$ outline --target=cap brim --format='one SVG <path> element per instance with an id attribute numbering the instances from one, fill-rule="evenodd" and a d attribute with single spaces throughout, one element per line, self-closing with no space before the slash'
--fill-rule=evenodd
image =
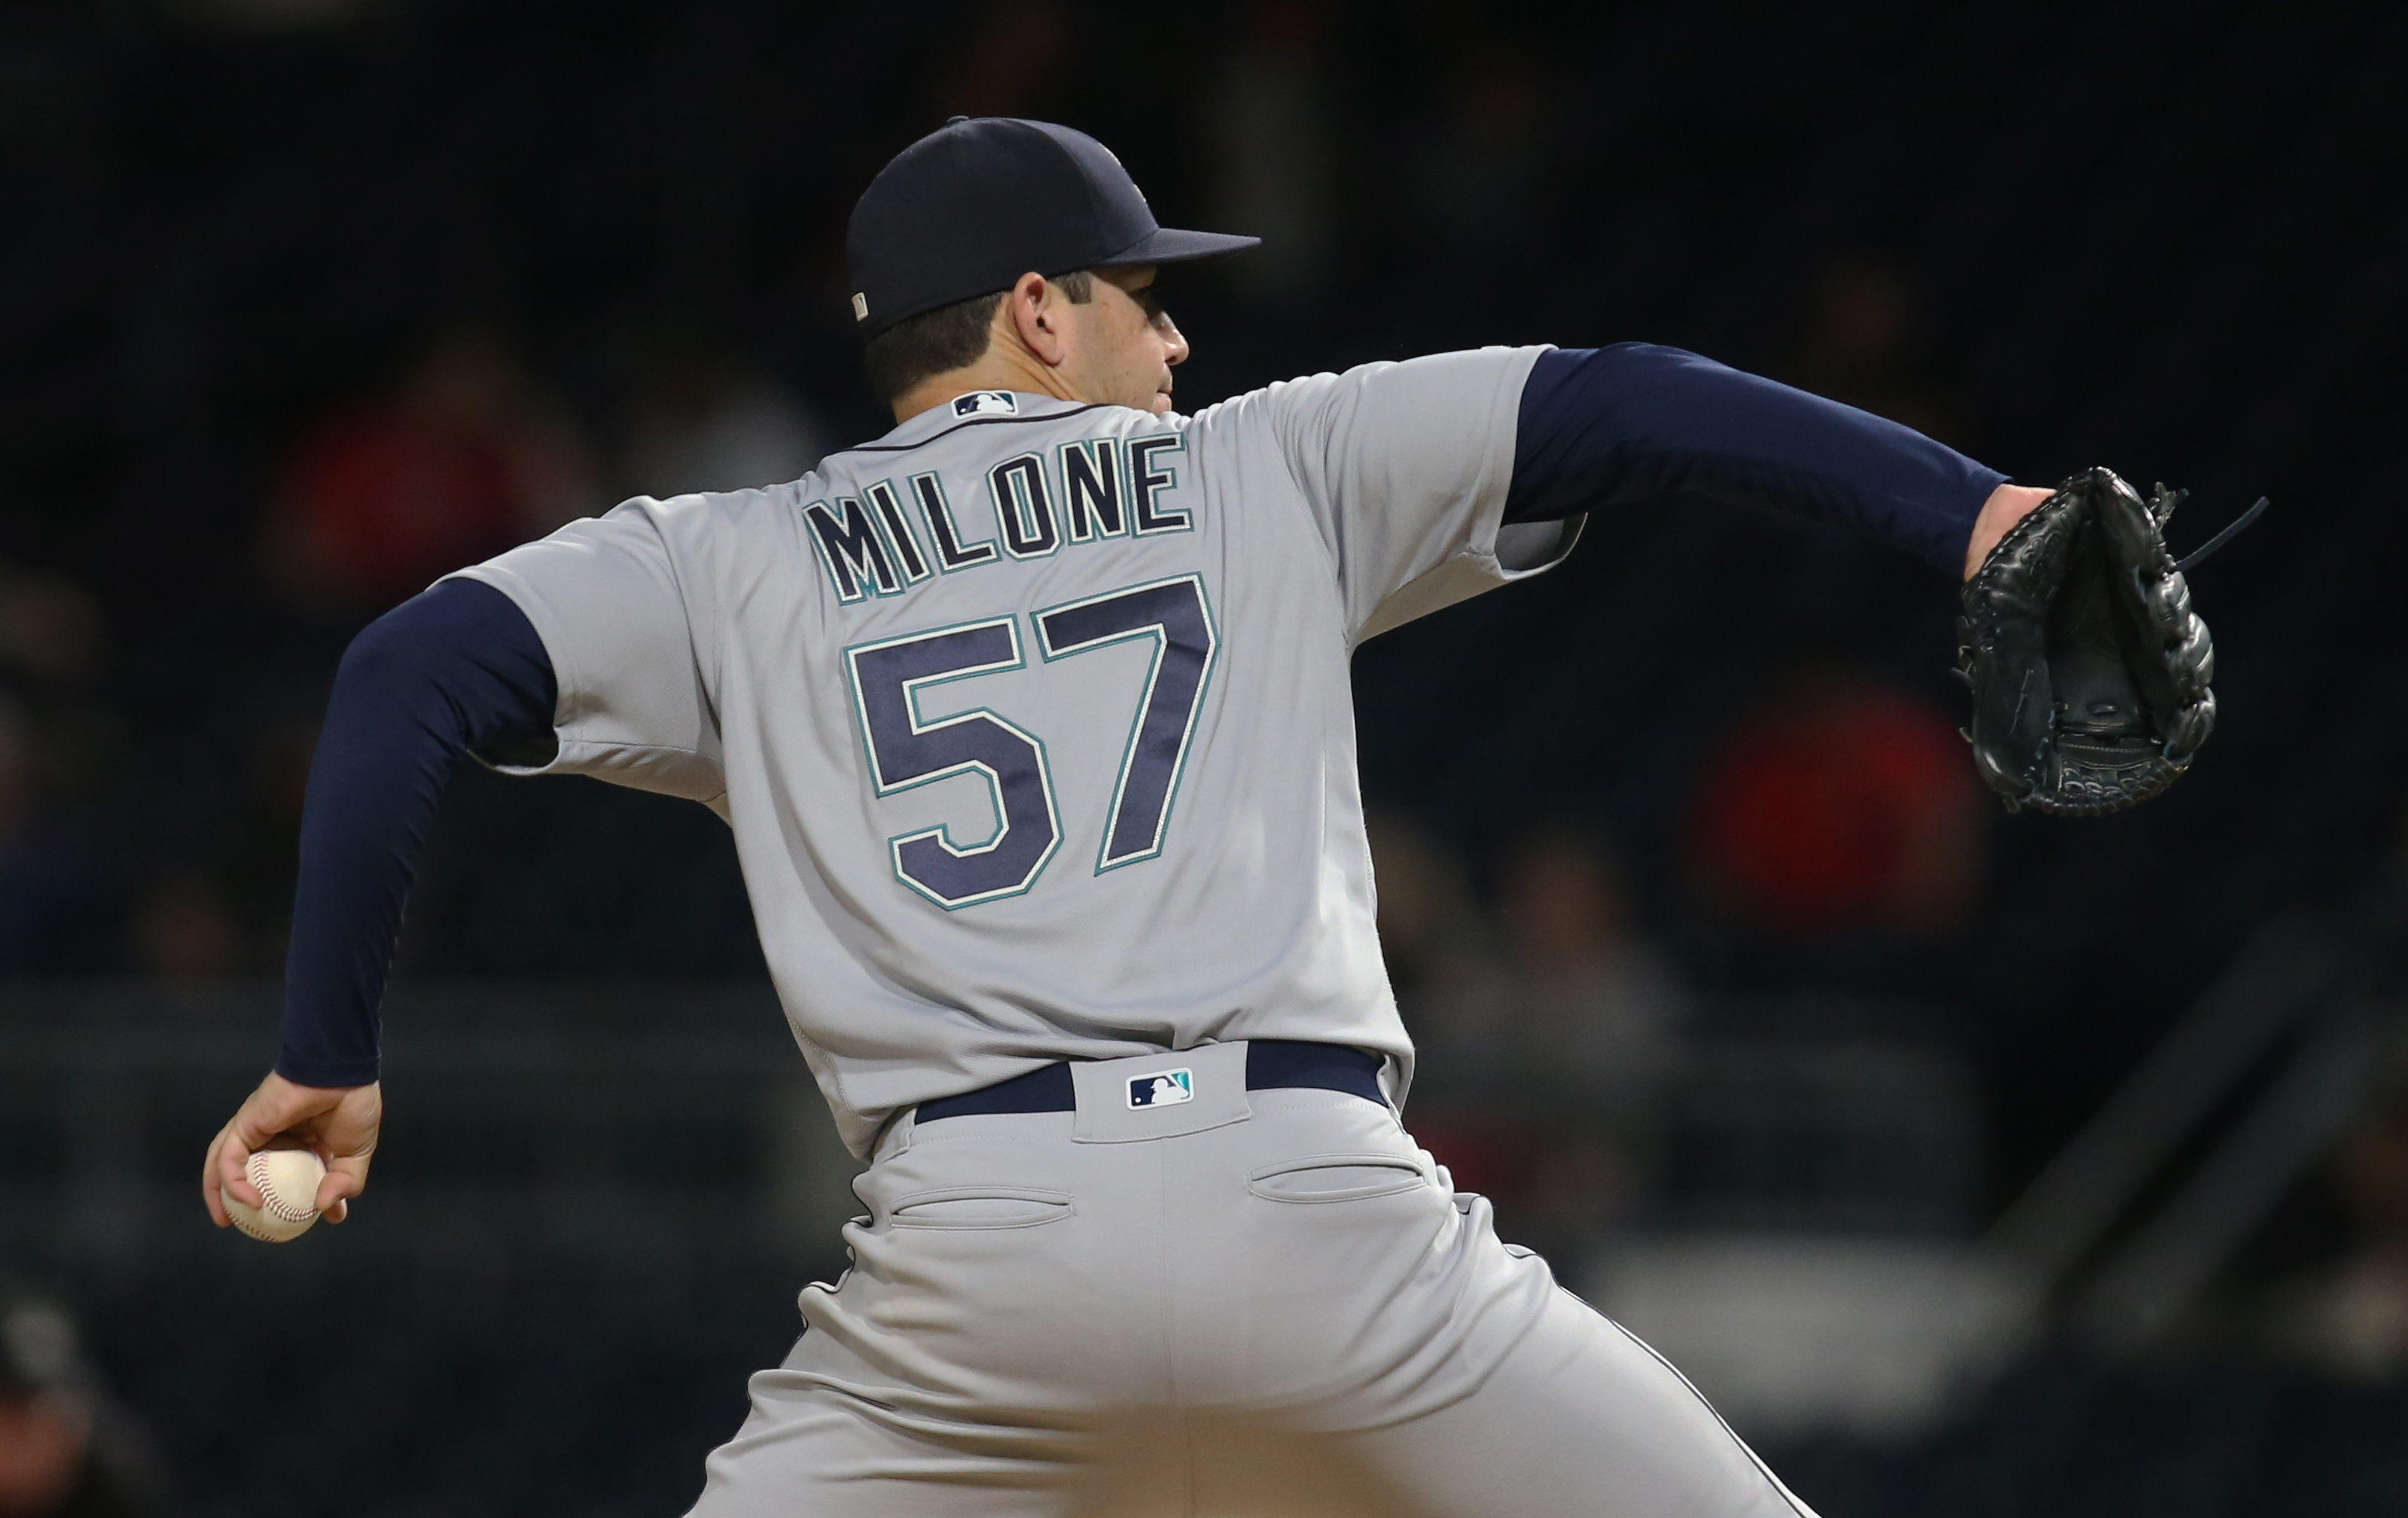
<path id="1" fill-rule="evenodd" d="M 1259 246 L 1260 237 L 1168 228 L 1159 228 L 1131 247 L 1109 258 L 1097 261 L 1096 266 L 1108 266 L 1183 263 L 1222 257 Z"/>

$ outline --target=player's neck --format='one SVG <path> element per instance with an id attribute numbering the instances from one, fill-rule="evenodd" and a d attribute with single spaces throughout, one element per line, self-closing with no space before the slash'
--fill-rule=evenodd
<path id="1" fill-rule="evenodd" d="M 1046 395 L 1077 402 L 1086 399 L 1070 384 L 1063 367 L 1047 365 L 1019 344 L 996 340 L 975 363 L 925 380 L 896 397 L 892 404 L 897 424 L 962 394 L 981 391 L 1006 391 Z"/>

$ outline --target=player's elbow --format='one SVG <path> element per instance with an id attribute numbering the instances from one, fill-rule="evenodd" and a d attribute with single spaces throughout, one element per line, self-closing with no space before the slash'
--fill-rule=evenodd
<path id="1" fill-rule="evenodd" d="M 381 615 L 353 638 L 339 663 L 336 682 L 338 693 L 392 695 L 418 683 L 445 652 L 444 629 L 429 591 Z"/>

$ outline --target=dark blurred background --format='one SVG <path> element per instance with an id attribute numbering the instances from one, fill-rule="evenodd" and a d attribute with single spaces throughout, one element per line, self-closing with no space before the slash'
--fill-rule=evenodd
<path id="1" fill-rule="evenodd" d="M 1667 1348 L 1829 1518 L 1918 1512 L 2395 1513 L 2408 1510 L 2408 1075 L 2397 1007 L 2408 666 L 2378 653 L 2407 533 L 2395 460 L 2408 408 L 2408 11 L 2395 5 L 1612 5 L 1582 8 L 1297 3 L 1136 10 L 1039 0 L 839 8 L 769 0 L 14 0 L 0 28 L 0 1452 L 50 1449 L 90 1486 L 196 1513 L 678 1512 L 742 1411 L 741 1375 L 781 1355 L 801 1281 L 839 1267 L 847 1167 L 776 1015 L 726 831 L 700 809 L 586 782 L 462 775 L 440 819 L 407 925 L 392 1025 L 389 1149 L 359 1221 L 274 1253 L 206 1228 L 186 1180 L 233 1101 L 270 1061 L 301 786 L 333 664 L 357 628 L 440 573 L 627 496 L 783 480 L 887 424 L 859 382 L 840 254 L 845 211 L 883 160 L 953 112 L 1060 119 L 1113 145 L 1167 222 L 1263 234 L 1259 254 L 1163 281 L 1197 354 L 1178 378 L 1186 409 L 1297 373 L 1483 342 L 1670 342 L 1908 422 L 2030 483 L 2095 463 L 2190 488 L 2178 553 L 2266 493 L 2273 511 L 2193 579 L 2220 651 L 2221 728 L 2193 773 L 2160 802 L 2102 822 L 2000 816 L 1963 762 L 1946 580 L 1849 535 L 1673 498 L 1598 521 L 1562 570 L 1369 644 L 1355 675 L 1393 976 L 1426 1057 L 1412 1125 L 1567 1281 Z M 572 1143 L 495 1095 L 531 1075 Z"/>

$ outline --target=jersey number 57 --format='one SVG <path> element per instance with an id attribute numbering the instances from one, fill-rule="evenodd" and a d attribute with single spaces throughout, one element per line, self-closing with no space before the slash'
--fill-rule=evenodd
<path id="1" fill-rule="evenodd" d="M 964 774 L 979 774 L 988 784 L 997 824 L 986 842 L 964 847 L 941 824 L 889 839 L 896 877 L 948 910 L 1019 895 L 1029 890 L 1059 847 L 1061 826 L 1043 740 L 987 708 L 928 720 L 920 715 L 920 695 L 930 686 L 1025 666 L 1019 617 L 1004 616 L 854 646 L 845 651 L 847 675 L 875 789 L 881 797 Z M 1030 613 L 1038 648 L 1048 663 L 1134 638 L 1153 641 L 1153 655 L 1107 814 L 1096 873 L 1157 856 L 1216 652 L 1214 623 L 1200 577 L 1191 574 L 1119 590 Z"/>

